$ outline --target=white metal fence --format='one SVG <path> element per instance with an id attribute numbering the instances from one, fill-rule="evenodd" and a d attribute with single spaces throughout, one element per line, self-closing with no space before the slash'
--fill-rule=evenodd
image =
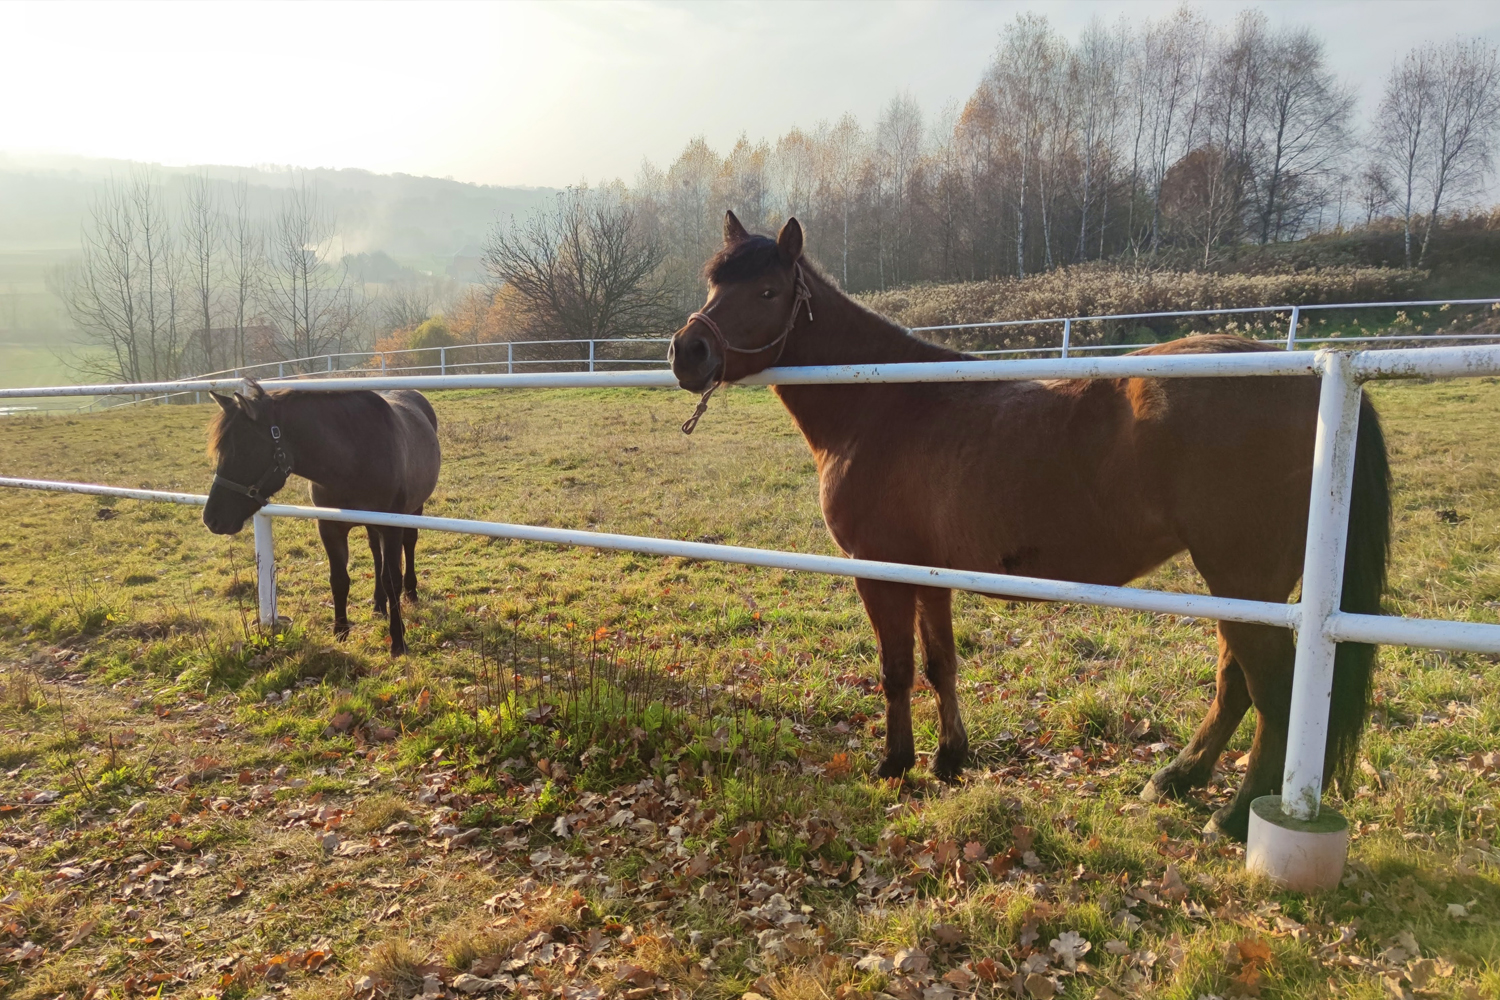
<path id="1" fill-rule="evenodd" d="M 1361 382 L 1379 378 L 1500 376 L 1500 346 L 1472 346 L 1351 353 L 1334 351 L 1274 353 L 1100 357 L 843 366 L 772 369 L 744 381 L 753 384 L 841 384 L 1079 378 L 1319 375 L 1322 379 L 1301 604 L 1280 604 L 867 561 L 665 539 L 499 523 L 271 504 L 254 517 L 261 621 L 274 623 L 276 606 L 272 520 L 277 517 L 324 519 L 639 552 L 952 588 L 1015 598 L 1061 601 L 1292 627 L 1298 631 L 1290 742 L 1283 788 L 1286 812 L 1303 820 L 1317 816 L 1335 643 L 1352 640 L 1500 654 L 1500 625 L 1344 613 L 1338 610 Z M 314 382 L 292 379 L 266 381 L 266 388 L 323 389 L 594 387 L 676 387 L 670 372 L 491 374 L 333 378 Z M 202 505 L 204 496 L 5 477 L 0 486 L 92 494 Z M 161 383 L 26 390 L 51 394 L 161 392 Z M 214 379 L 185 384 L 188 391 L 241 388 L 242 381 Z"/>
<path id="2" fill-rule="evenodd" d="M 265 506 L 253 519 L 261 622 L 271 624 L 276 617 L 276 579 L 272 523 L 278 517 L 333 520 L 637 552 L 957 589 L 1013 598 L 1060 601 L 1290 627 L 1298 631 L 1289 736 L 1282 795 L 1284 813 L 1296 821 L 1318 816 L 1336 642 L 1353 641 L 1500 654 L 1500 625 L 1347 613 L 1339 610 L 1361 384 L 1369 379 L 1500 376 L 1500 346 L 1469 346 L 1348 352 L 1330 350 L 1240 354 L 1067 357 L 770 369 L 743 381 L 747 384 L 859 384 L 1059 378 L 1321 376 L 1301 602 L 1284 604 L 1086 584 L 647 537 L 477 521 L 276 504 Z M 483 373 L 273 379 L 262 383 L 269 389 L 311 390 L 572 387 L 676 387 L 670 371 Z M 212 378 L 185 382 L 0 390 L 0 398 L 19 395 L 111 395 L 237 389 L 243 380 Z M 0 478 L 0 486 L 202 505 L 206 496 L 33 479 Z M 1294 314 L 1287 346 L 1297 346 Z M 1075 321 L 1063 320 L 1065 337 Z"/>
<path id="3" fill-rule="evenodd" d="M 378 352 L 339 352 L 244 366 L 162 383 L 179 386 L 225 378 L 316 379 L 410 375 L 491 374 L 535 371 L 588 372 L 632 369 L 659 370 L 666 365 L 664 346 L 669 338 L 612 338 L 496 342 Z M 1315 349 L 1330 344 L 1357 344 L 1363 347 L 1500 342 L 1500 332 L 1386 333 L 1370 336 L 1311 337 L 1299 329 L 1304 314 L 1354 310 L 1433 309 L 1482 306 L 1500 311 L 1500 298 L 1463 299 L 1236 307 L 966 323 L 913 327 L 912 333 L 948 336 L 961 331 L 1056 328 L 1059 341 L 1054 345 L 970 351 L 976 356 L 990 358 L 1052 355 L 1063 358 L 1092 353 L 1128 351 L 1144 346 L 1140 342 L 1078 343 L 1074 331 L 1096 329 L 1098 324 L 1187 319 L 1222 316 L 1287 316 L 1287 332 L 1283 342 L 1288 350 Z M 100 397 L 83 408 L 179 400 L 201 402 L 201 390 L 178 388 Z M 0 407 L 0 413 L 26 411 L 36 407 Z M 24 398 L 18 391 L 0 395 Z"/>

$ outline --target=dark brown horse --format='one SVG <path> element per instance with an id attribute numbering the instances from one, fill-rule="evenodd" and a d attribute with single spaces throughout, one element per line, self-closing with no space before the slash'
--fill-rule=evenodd
<path id="1" fill-rule="evenodd" d="M 1301 576 L 1319 383 L 1311 376 L 1027 381 L 777 387 L 818 462 L 824 519 L 836 544 L 852 557 L 1112 585 L 1126 585 L 1186 549 L 1214 595 L 1272 602 L 1286 602 Z M 962 360 L 969 356 L 923 341 L 852 301 L 802 256 L 802 228 L 791 219 L 776 240 L 749 235 L 730 213 L 723 247 L 707 265 L 708 301 L 674 337 L 670 363 L 681 387 L 698 393 L 778 364 L 785 366 Z M 1234 801 L 1217 812 L 1210 825 L 1243 839 L 1251 800 L 1279 789 L 1287 738 L 1294 642 L 1287 628 L 1221 622 L 1216 697 L 1195 735 L 1174 761 L 1155 775 L 1142 794 L 1149 800 L 1205 784 L 1244 713 L 1253 705 L 1259 717 L 1246 776 Z M 941 733 L 933 770 L 944 779 L 957 777 L 967 758 L 967 738 L 956 698 L 956 659 L 948 590 L 858 579 L 857 587 L 877 636 L 888 715 L 886 755 L 878 774 L 899 777 L 915 763 L 910 711 L 915 636 L 921 636 L 927 675 L 937 693 Z M 1379 422 L 1367 400 L 1362 406 L 1343 602 L 1347 611 L 1376 613 L 1384 583 L 1390 521 L 1389 476 Z M 1330 774 L 1350 764 L 1366 716 L 1373 647 L 1343 643 L 1336 661 L 1328 758 Z M 1202 336 L 1154 346 L 1141 354 L 1265 351 L 1264 345 L 1231 336 Z"/>
<path id="2" fill-rule="evenodd" d="M 408 390 L 383 393 L 364 391 L 340 392 L 265 391 L 252 381 L 247 395 L 213 395 L 221 409 L 209 429 L 209 451 L 218 466 L 202 519 L 215 534 L 235 534 L 295 473 L 310 481 L 312 502 L 319 506 L 419 515 L 439 478 L 440 458 L 436 414 L 422 393 Z M 417 580 L 414 564 L 417 529 L 365 526 L 376 572 L 374 607 L 377 614 L 388 614 L 392 655 L 406 652 L 401 610 L 403 548 L 406 562 L 404 581 L 407 597 L 417 600 Z M 348 637 L 348 536 L 354 523 L 318 520 L 318 530 L 328 557 L 335 611 L 334 630 L 339 639 Z"/>

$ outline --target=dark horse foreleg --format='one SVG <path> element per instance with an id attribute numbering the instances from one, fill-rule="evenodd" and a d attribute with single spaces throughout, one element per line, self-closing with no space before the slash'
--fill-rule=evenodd
<path id="1" fill-rule="evenodd" d="M 418 536 L 418 528 L 405 528 L 403 539 L 405 555 L 404 589 L 407 598 L 415 604 L 418 600 L 417 588 L 418 584 L 414 563 L 415 550 Z M 419 507 L 416 513 L 421 516 L 423 509 Z"/>
<path id="2" fill-rule="evenodd" d="M 392 656 L 404 655 L 408 650 L 404 637 L 405 629 L 401 614 L 401 589 L 402 549 L 404 529 L 397 527 L 382 527 L 377 529 L 382 549 L 382 577 L 387 607 Z"/>
<path id="3" fill-rule="evenodd" d="M 1257 723 L 1246 774 L 1234 798 L 1214 814 L 1209 825 L 1210 829 L 1241 840 L 1247 836 L 1250 804 L 1257 797 L 1278 792 L 1281 785 L 1287 742 L 1295 645 L 1290 630 L 1264 625 L 1230 622 L 1222 622 L 1220 628 L 1236 661 L 1241 665 L 1249 694 L 1257 711 Z"/>
<path id="4" fill-rule="evenodd" d="M 887 705 L 886 754 L 876 773 L 882 778 L 901 777 L 916 763 L 911 718 L 910 695 L 914 677 L 915 606 L 917 592 L 912 586 L 857 579 L 856 586 L 877 636 L 882 675 L 882 683 Z"/>
<path id="5" fill-rule="evenodd" d="M 1170 764 L 1156 772 L 1141 792 L 1142 800 L 1153 802 L 1183 794 L 1189 789 L 1206 785 L 1211 778 L 1217 761 L 1252 703 L 1242 668 L 1235 659 L 1221 626 L 1219 633 L 1219 652 L 1215 698 L 1194 736 Z"/>
<path id="6" fill-rule="evenodd" d="M 347 602 L 350 586 L 350 578 L 347 570 L 348 558 L 348 535 L 352 526 L 347 523 L 319 520 L 316 525 L 329 563 L 329 579 L 334 605 L 334 632 L 337 639 L 346 639 L 350 628 L 347 616 Z"/>
<path id="7" fill-rule="evenodd" d="M 967 762 L 968 744 L 966 730 L 960 714 L 956 688 L 958 662 L 952 628 L 951 591 L 944 589 L 920 588 L 916 591 L 918 624 L 923 648 L 926 676 L 936 692 L 940 727 L 938 748 L 933 767 L 934 774 L 943 781 L 952 781 L 958 778 Z"/>
<path id="8" fill-rule="evenodd" d="M 374 569 L 373 573 L 374 579 L 373 609 L 376 615 L 384 615 L 388 612 L 385 590 L 382 550 L 379 533 L 380 529 L 374 526 L 366 526 L 367 538 L 372 557 Z"/>

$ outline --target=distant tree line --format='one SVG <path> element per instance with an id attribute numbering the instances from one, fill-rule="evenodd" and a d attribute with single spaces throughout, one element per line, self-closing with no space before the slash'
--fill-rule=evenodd
<path id="1" fill-rule="evenodd" d="M 648 281 L 679 314 L 701 302 L 700 266 L 718 243 L 721 212 L 732 207 L 753 230 L 771 232 L 793 214 L 806 223 L 811 253 L 851 292 L 910 284 L 1024 276 L 1090 260 L 1196 259 L 1206 266 L 1241 245 L 1275 243 L 1396 218 L 1406 231 L 1407 265 L 1421 266 L 1445 212 L 1470 203 L 1483 190 L 1500 124 L 1500 89 L 1495 45 L 1475 39 L 1416 47 L 1393 67 L 1369 128 L 1357 125 L 1355 94 L 1327 66 L 1324 43 L 1306 28 L 1273 28 L 1259 11 L 1245 11 L 1228 29 L 1216 29 L 1190 7 L 1159 20 L 1109 25 L 1097 20 L 1070 43 L 1040 15 L 1022 14 L 1004 31 L 984 76 L 968 100 L 928 122 L 910 97 L 896 96 L 869 127 L 850 115 L 759 144 L 742 137 L 726 155 L 695 138 L 665 170 L 647 162 L 629 190 L 615 185 L 597 196 L 629 208 L 634 240 L 662 251 L 661 271 Z M 543 214 L 515 229 L 498 228 L 488 263 L 497 281 L 515 281 L 515 249 L 530 245 Z M 554 324 L 563 314 L 523 287 L 524 304 Z"/>
<path id="2" fill-rule="evenodd" d="M 1478 39 L 1417 46 L 1394 64 L 1367 128 L 1357 123 L 1354 93 L 1327 66 L 1323 42 L 1305 28 L 1275 28 L 1256 10 L 1220 30 L 1185 6 L 1159 20 L 1091 23 L 1075 41 L 1062 37 L 1042 15 L 1022 14 L 1003 31 L 990 64 L 969 99 L 929 121 L 909 96 L 895 96 L 869 127 L 850 115 L 755 144 L 743 137 L 722 156 L 698 137 L 665 169 L 647 162 L 634 182 L 566 189 L 549 208 L 495 225 L 483 253 L 490 284 L 460 292 L 452 283 L 388 280 L 401 267 L 382 254 L 341 256 L 336 222 L 306 182 L 287 189 L 272 212 L 251 213 L 245 187 L 193 179 L 166 192 L 149 172 L 110 186 L 89 211 L 80 262 L 55 279 L 75 324 L 104 350 L 91 355 L 92 374 L 132 381 L 364 348 L 400 349 L 436 310 L 456 342 L 661 335 L 702 301 L 701 265 L 719 243 L 722 212 L 731 207 L 754 231 L 773 232 L 791 215 L 805 222 L 810 253 L 849 291 L 867 292 L 917 283 L 1024 277 L 1091 260 L 1212 265 L 1241 246 L 1275 244 L 1356 226 L 1398 226 L 1408 266 L 1426 263 L 1443 220 L 1484 192 L 1500 127 L 1500 72 L 1495 45 Z"/>

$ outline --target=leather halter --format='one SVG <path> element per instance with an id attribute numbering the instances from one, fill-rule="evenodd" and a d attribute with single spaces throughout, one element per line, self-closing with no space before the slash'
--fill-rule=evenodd
<path id="1" fill-rule="evenodd" d="M 723 382 L 723 372 L 727 368 L 728 354 L 756 355 L 774 348 L 778 348 L 776 356 L 766 367 L 774 367 L 784 352 L 787 340 L 795 325 L 802 306 L 806 304 L 809 323 L 814 319 L 811 304 L 811 293 L 805 281 L 801 265 L 798 261 L 794 266 L 794 281 L 795 295 L 793 305 L 787 321 L 780 335 L 766 344 L 753 348 L 740 348 L 728 343 L 716 321 L 704 311 L 696 311 L 689 316 L 688 325 L 698 322 L 708 329 L 720 350 L 724 362 L 720 367 L 720 377 L 702 394 L 693 414 L 681 426 L 682 432 L 688 436 L 692 433 L 701 417 L 706 411 L 709 399 Z"/>
<path id="2" fill-rule="evenodd" d="M 273 444 L 272 463 L 253 485 L 245 486 L 216 474 L 213 481 L 215 487 L 221 486 L 231 491 L 245 496 L 255 502 L 258 509 L 268 504 L 271 495 L 283 487 L 292 470 L 292 462 L 282 442 L 282 433 L 276 418 L 275 405 L 273 401 L 270 433 Z"/>

